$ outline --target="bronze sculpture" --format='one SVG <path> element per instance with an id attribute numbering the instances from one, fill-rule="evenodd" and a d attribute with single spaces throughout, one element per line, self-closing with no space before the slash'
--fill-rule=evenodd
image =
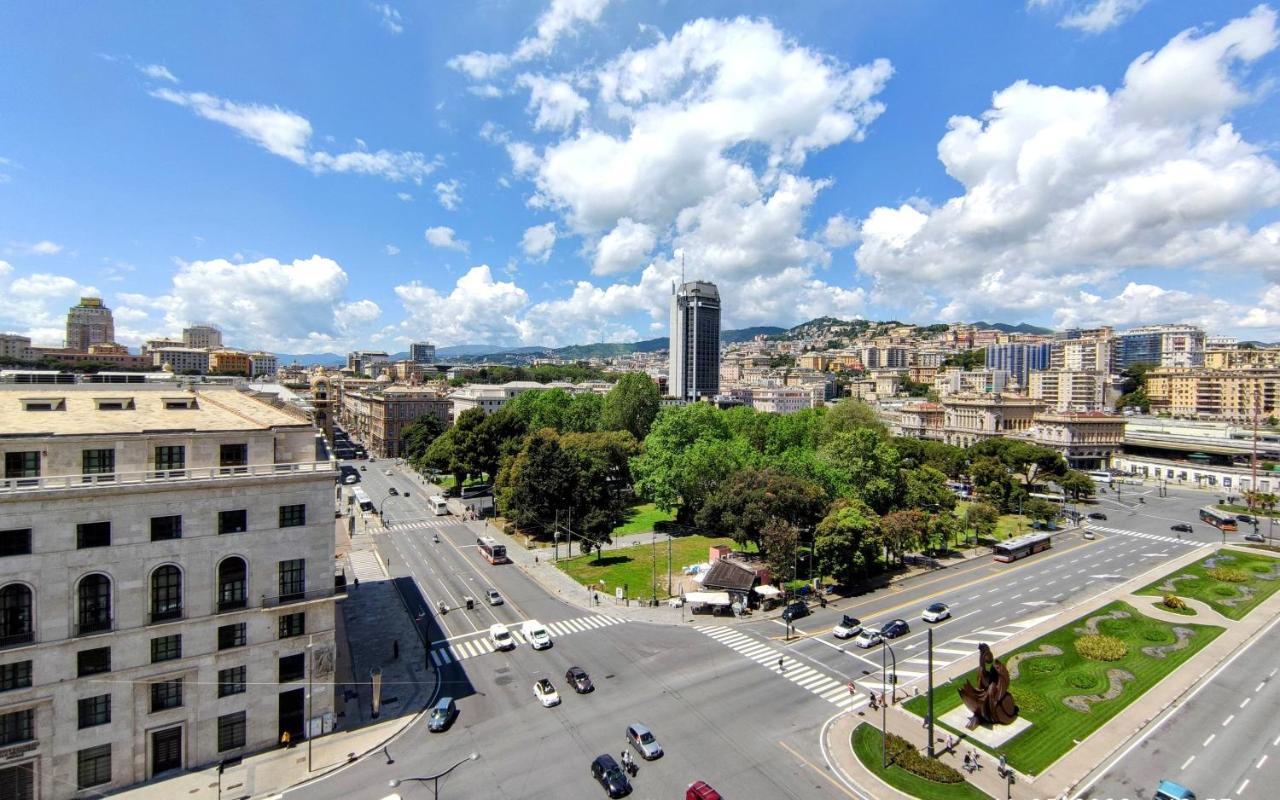
<path id="1" fill-rule="evenodd" d="M 980 724 L 1010 724 L 1017 718 L 1019 710 L 1009 690 L 1010 677 L 1007 668 L 995 659 L 989 646 L 983 642 L 979 647 L 978 687 L 974 689 L 967 680 L 958 690 L 964 704 L 972 714 L 965 728 L 972 730 Z"/>

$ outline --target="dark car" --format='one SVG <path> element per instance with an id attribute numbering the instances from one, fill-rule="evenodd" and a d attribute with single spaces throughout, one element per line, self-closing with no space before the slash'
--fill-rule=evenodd
<path id="1" fill-rule="evenodd" d="M 880 632 L 882 637 L 886 639 L 896 638 L 908 633 L 910 629 L 908 624 L 905 620 L 899 619 L 889 621 L 883 625 Z"/>
<path id="2" fill-rule="evenodd" d="M 1248 514 L 1240 514 L 1236 516 L 1236 520 L 1248 524 L 1256 524 L 1257 521 L 1256 518 Z"/>
<path id="3" fill-rule="evenodd" d="M 1171 526 L 1169 530 L 1180 532 L 1189 533 L 1193 531 L 1192 525 L 1185 523 L 1178 523 Z"/>
<path id="4" fill-rule="evenodd" d="M 608 754 L 603 754 L 595 758 L 591 765 L 591 771 L 592 775 L 606 791 L 610 798 L 617 798 L 625 796 L 630 793 L 631 787 L 625 774 L 614 758 Z"/>
<path id="5" fill-rule="evenodd" d="M 566 682 L 570 684 L 578 694 L 584 694 L 593 691 L 594 687 L 589 675 L 581 667 L 573 666 L 566 671 L 565 676 Z"/>
<path id="6" fill-rule="evenodd" d="M 395 486 L 389 488 L 388 493 L 393 496 L 399 495 L 399 492 Z"/>
<path id="7" fill-rule="evenodd" d="M 1106 514 L 1099 512 L 1092 512 L 1087 515 L 1089 519 L 1107 521 L 1107 518 Z"/>
<path id="8" fill-rule="evenodd" d="M 781 618 L 786 622 L 791 622 L 809 615 L 809 610 L 806 604 L 802 602 L 795 602 L 788 605 L 782 613 Z"/>
<path id="9" fill-rule="evenodd" d="M 445 730 L 451 725 L 457 714 L 457 708 L 454 700 L 450 697 L 442 697 L 433 708 L 429 715 L 428 726 L 430 732 L 441 732 Z"/>

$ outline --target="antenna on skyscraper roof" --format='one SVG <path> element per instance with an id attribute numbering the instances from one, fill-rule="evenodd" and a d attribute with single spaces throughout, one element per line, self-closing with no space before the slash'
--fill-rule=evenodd
<path id="1" fill-rule="evenodd" d="M 685 273 L 685 255 L 683 249 L 681 252 L 681 286 L 686 282 Z"/>

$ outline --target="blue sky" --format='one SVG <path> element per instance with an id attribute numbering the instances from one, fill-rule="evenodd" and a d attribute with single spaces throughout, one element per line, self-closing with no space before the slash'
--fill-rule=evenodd
<path id="1" fill-rule="evenodd" d="M 131 346 L 199 321 L 222 326 L 231 345 L 300 353 L 376 346 L 398 351 L 409 341 L 549 345 L 665 336 L 670 285 L 681 274 L 720 283 L 727 327 L 792 324 L 823 314 L 929 322 L 986 319 L 1056 326 L 1188 321 L 1243 338 L 1280 339 L 1280 124 L 1276 11 L 1246 2 L 1185 3 L 1174 0 L 1031 0 L 1027 2 L 639 2 L 635 0 L 476 0 L 462 3 L 7 4 L 0 21 L 0 328 L 58 345 L 66 307 L 82 293 L 100 293 L 116 313 L 118 339 Z"/>

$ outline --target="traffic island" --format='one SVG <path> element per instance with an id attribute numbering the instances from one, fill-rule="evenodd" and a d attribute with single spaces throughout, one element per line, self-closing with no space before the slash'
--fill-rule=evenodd
<path id="1" fill-rule="evenodd" d="M 1231 620 L 1240 620 L 1280 588 L 1280 560 L 1266 555 L 1234 548 L 1224 548 L 1141 588 L 1134 594 L 1162 596 L 1175 592 L 1184 597 L 1203 602 L 1214 611 Z"/>
<path id="2" fill-rule="evenodd" d="M 888 736 L 888 768 L 884 766 L 884 743 L 880 729 L 863 722 L 855 728 L 850 737 L 851 749 L 864 768 L 891 787 L 909 796 L 929 800 L 989 800 L 990 796 L 968 783 L 958 770 L 921 754 L 911 742 L 893 734 Z"/>

